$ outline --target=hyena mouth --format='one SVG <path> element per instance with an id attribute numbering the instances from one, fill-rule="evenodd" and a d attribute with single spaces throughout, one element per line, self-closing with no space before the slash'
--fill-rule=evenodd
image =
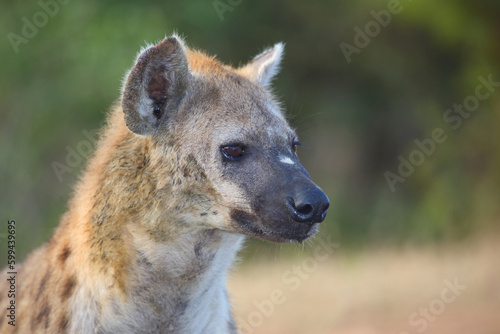
<path id="1" fill-rule="evenodd" d="M 315 234 L 318 230 L 319 223 L 313 222 L 310 223 L 290 221 L 284 222 L 268 222 L 262 223 L 262 220 L 255 215 L 236 209 L 231 211 L 231 217 L 237 225 L 237 231 L 243 234 L 269 241 L 282 243 L 287 242 L 303 242 Z"/>

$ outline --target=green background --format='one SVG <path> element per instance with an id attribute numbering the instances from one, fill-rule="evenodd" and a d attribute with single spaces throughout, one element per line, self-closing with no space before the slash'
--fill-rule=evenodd
<path id="1" fill-rule="evenodd" d="M 0 2 L 0 76 L 0 217 L 6 229 L 8 218 L 17 220 L 18 250 L 22 256 L 49 238 L 63 213 L 75 182 L 85 164 L 81 161 L 59 181 L 51 165 L 55 162 L 66 164 L 67 147 L 76 150 L 81 142 L 87 140 L 82 131 L 93 131 L 99 128 L 107 110 L 119 97 L 121 82 L 141 46 L 159 40 L 175 31 L 184 36 L 188 44 L 216 55 L 221 61 L 235 65 L 243 64 L 265 47 L 280 41 L 286 42 L 286 53 L 281 72 L 274 84 L 277 95 L 286 107 L 290 120 L 305 145 L 299 149 L 299 156 L 313 178 L 328 194 L 332 205 L 320 231 L 349 249 L 389 244 L 459 242 L 477 234 L 498 232 L 500 171 L 500 94 L 496 90 L 454 130 L 442 119 L 446 110 L 475 94 L 479 76 L 500 81 L 500 2 L 492 0 L 439 2 L 427 0 L 401 1 L 398 14 L 391 15 L 390 22 L 377 31 L 372 11 L 386 10 L 391 1 L 372 0 L 330 1 L 122 1 L 71 0 L 59 7 L 16 52 L 8 37 L 14 33 L 22 37 L 24 22 L 43 19 L 41 4 L 35 1 Z M 418 148 L 414 141 L 430 138 L 435 128 L 442 128 L 447 136 L 411 175 L 392 192 L 383 174 L 388 171 L 397 174 L 400 155 L 406 159 Z M 353 53 L 348 64 L 340 46 L 343 42 L 355 46 L 356 29 L 373 28 L 369 44 Z M 302 246 L 286 246 L 253 241 L 247 255 L 294 251 Z"/>

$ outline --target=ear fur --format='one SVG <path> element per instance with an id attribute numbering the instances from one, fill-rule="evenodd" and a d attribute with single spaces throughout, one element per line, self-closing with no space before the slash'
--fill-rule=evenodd
<path id="1" fill-rule="evenodd" d="M 167 114 L 173 110 L 187 88 L 189 71 L 187 58 L 182 41 L 175 36 L 166 38 L 156 45 L 148 48 L 140 53 L 134 66 L 128 74 L 123 90 L 122 99 L 122 105 L 126 123 L 128 128 L 135 133 L 141 135 L 151 135 L 159 126 L 165 118 Z"/>
<path id="2" fill-rule="evenodd" d="M 271 48 L 266 49 L 261 53 L 253 58 L 248 64 L 238 69 L 241 75 L 242 75 L 254 82 L 265 87 L 269 87 L 274 77 L 279 71 L 280 64 L 284 53 L 284 44 L 280 42 L 276 44 Z"/>

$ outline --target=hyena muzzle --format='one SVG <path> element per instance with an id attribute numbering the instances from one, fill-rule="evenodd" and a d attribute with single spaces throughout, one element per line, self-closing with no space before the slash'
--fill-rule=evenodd
<path id="1" fill-rule="evenodd" d="M 323 191 L 315 185 L 297 157 L 298 138 L 270 91 L 269 85 L 278 70 L 283 52 L 282 43 L 266 50 L 242 67 L 232 68 L 201 52 L 187 48 L 179 37 L 173 36 L 143 50 L 126 78 L 120 102 L 111 111 L 97 148 L 76 188 L 68 210 L 50 241 L 32 253 L 19 269 L 15 327 L 2 320 L 0 331 L 6 333 L 236 333 L 225 286 L 225 277 L 245 235 L 277 242 L 301 242 L 312 236 L 325 217 L 329 202 Z M 0 302 L 4 306 L 8 301 L 3 293 Z M 0 291 L 7 290 L 4 279 Z"/>

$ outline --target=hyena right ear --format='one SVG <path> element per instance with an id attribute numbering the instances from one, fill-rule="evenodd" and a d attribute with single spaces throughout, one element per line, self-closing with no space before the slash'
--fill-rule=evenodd
<path id="1" fill-rule="evenodd" d="M 269 87 L 273 79 L 278 72 L 284 51 L 284 43 L 277 43 L 271 48 L 265 50 L 261 53 L 253 58 L 249 63 L 244 66 L 239 68 L 238 72 L 249 79 L 253 82 L 265 87 Z"/>
<path id="2" fill-rule="evenodd" d="M 188 62 L 182 41 L 175 37 L 168 37 L 158 44 L 143 51 L 138 58 L 135 65 L 129 73 L 124 86 L 122 98 L 122 105 L 127 127 L 136 134 L 143 135 L 150 135 L 155 131 L 167 116 L 166 115 L 175 108 L 187 88 L 189 72 Z"/>

